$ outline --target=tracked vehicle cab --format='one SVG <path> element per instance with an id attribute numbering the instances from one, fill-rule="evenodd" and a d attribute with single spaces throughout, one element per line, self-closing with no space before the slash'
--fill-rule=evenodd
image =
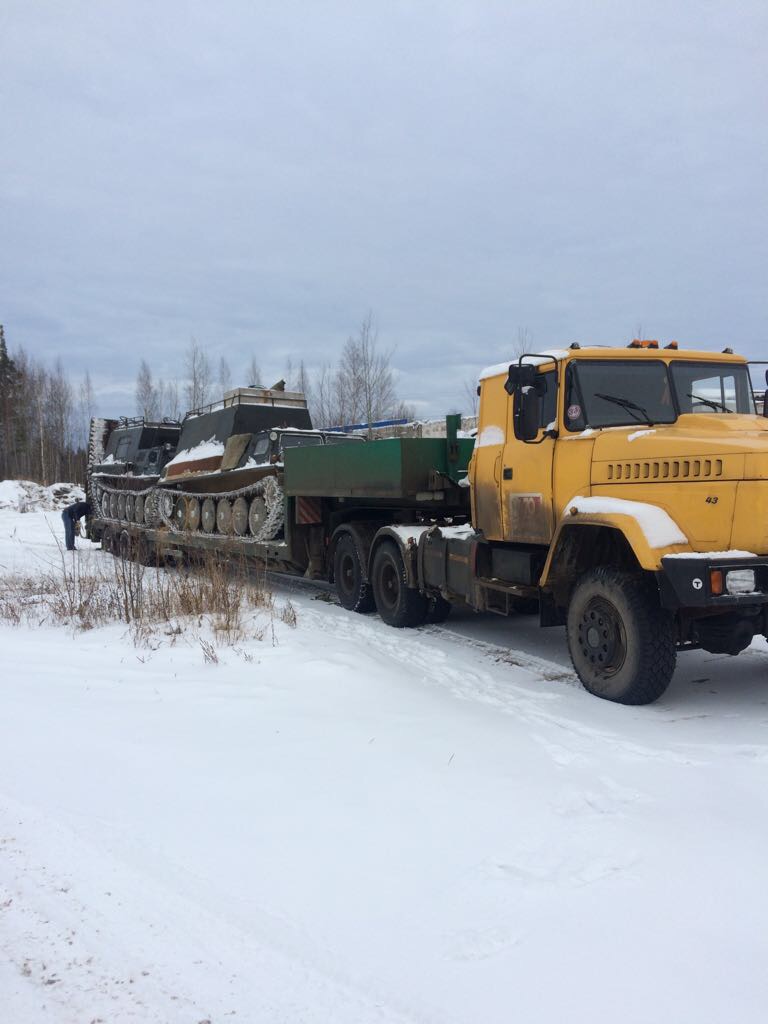
<path id="1" fill-rule="evenodd" d="M 93 471 L 109 475 L 158 476 L 167 462 L 173 457 L 181 430 L 180 423 L 168 420 L 153 422 L 147 421 L 142 418 L 123 418 L 110 433 L 105 446 L 103 460 L 93 465 Z"/>
<path id="2" fill-rule="evenodd" d="M 282 464 L 284 453 L 286 449 L 337 444 L 349 442 L 362 442 L 366 439 L 358 435 L 329 431 L 301 430 L 291 429 L 264 431 L 254 436 L 246 452 L 245 465 Z"/>

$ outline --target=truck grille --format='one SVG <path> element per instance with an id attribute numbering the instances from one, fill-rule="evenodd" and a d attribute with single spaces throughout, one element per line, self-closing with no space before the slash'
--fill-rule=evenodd
<path id="1" fill-rule="evenodd" d="M 676 479 L 702 479 L 723 477 L 723 459 L 675 459 L 617 463 L 607 465 L 607 480 L 653 480 Z"/>

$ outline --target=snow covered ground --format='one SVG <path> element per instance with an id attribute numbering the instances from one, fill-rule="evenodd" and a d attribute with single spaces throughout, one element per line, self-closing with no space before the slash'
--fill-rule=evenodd
<path id="1" fill-rule="evenodd" d="M 640 710 L 600 702 L 579 688 L 569 667 L 561 630 L 538 631 L 533 622 L 459 615 L 444 626 L 400 632 L 327 603 L 324 590 L 287 582 L 276 585 L 298 611 L 296 629 L 277 621 L 276 636 L 219 649 L 219 664 L 206 663 L 193 626 L 183 636 L 138 649 L 119 624 L 74 634 L 64 626 L 0 626 L 0 1015 L 1 1024 L 156 1022 L 160 1024 L 508 1024 L 514 1022 L 687 1022 L 763 1022 L 768 1002 L 765 855 L 768 837 L 768 648 L 762 640 L 737 659 L 688 654 L 663 701 Z M 59 562 L 60 514 L 0 507 L 0 572 L 32 571 Z M 109 557 L 81 542 L 80 563 L 101 564 Z"/>

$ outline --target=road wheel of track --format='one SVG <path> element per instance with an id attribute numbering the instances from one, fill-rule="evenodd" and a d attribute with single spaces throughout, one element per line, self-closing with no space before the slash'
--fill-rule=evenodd
<path id="1" fill-rule="evenodd" d="M 585 688 L 595 696 L 629 705 L 651 704 L 665 692 L 675 669 L 676 654 L 671 615 L 661 608 L 655 584 L 642 576 L 607 567 L 600 567 L 587 572 L 576 585 L 568 610 L 567 633 L 569 650 L 574 667 Z"/>
<path id="2" fill-rule="evenodd" d="M 115 519 L 119 519 L 118 510 L 118 493 L 111 493 L 108 497 L 110 518 Z"/>
<path id="3" fill-rule="evenodd" d="M 131 494 L 126 495 L 125 508 L 125 517 L 130 522 L 135 522 L 135 497 Z"/>
<path id="4" fill-rule="evenodd" d="M 161 517 L 167 524 L 171 524 L 173 520 L 175 501 L 176 494 L 172 491 L 162 491 L 159 498 L 158 509 Z M 148 508 L 147 510 L 148 501 L 145 504 L 145 521 L 148 521 Z"/>
<path id="5" fill-rule="evenodd" d="M 417 590 L 407 587 L 407 576 L 402 556 L 398 546 L 392 541 L 384 541 L 377 550 L 374 556 L 371 582 L 377 610 L 384 621 L 389 625 L 399 628 L 417 626 L 423 624 L 426 618 L 428 606 L 427 598 Z"/>
<path id="6" fill-rule="evenodd" d="M 239 536 L 247 536 L 249 528 L 249 509 L 247 500 L 241 496 L 233 501 L 232 510 L 232 522 L 235 533 Z"/>
<path id="7" fill-rule="evenodd" d="M 121 492 L 118 496 L 117 505 L 117 516 L 121 521 L 126 519 L 126 494 Z"/>
<path id="8" fill-rule="evenodd" d="M 259 494 L 251 500 L 248 515 L 249 528 L 251 533 L 254 537 L 259 537 L 260 532 L 263 528 L 267 518 L 267 513 L 266 504 L 263 498 Z"/>
<path id="9" fill-rule="evenodd" d="M 215 532 L 216 526 L 216 504 L 213 498 L 204 498 L 201 510 L 201 522 L 202 530 L 206 533 L 211 533 Z"/>
<path id="10" fill-rule="evenodd" d="M 232 504 L 230 500 L 226 498 L 221 498 L 217 503 L 216 520 L 218 532 L 225 535 L 231 534 L 233 529 L 232 512 Z"/>
<path id="11" fill-rule="evenodd" d="M 173 525 L 175 530 L 180 531 L 184 531 L 186 527 L 187 515 L 187 500 L 183 495 L 179 495 L 175 498 L 173 513 Z"/>
<path id="12" fill-rule="evenodd" d="M 141 526 L 144 522 L 144 516 L 145 500 L 143 496 L 137 496 L 135 500 L 134 513 L 135 521 Z"/>
<path id="13" fill-rule="evenodd" d="M 196 531 L 199 529 L 201 520 L 201 507 L 199 499 L 192 497 L 186 499 L 187 503 L 186 508 L 186 528 L 191 531 Z"/>
<path id="14" fill-rule="evenodd" d="M 433 595 L 428 598 L 428 605 L 425 622 L 429 624 L 439 624 L 447 620 L 452 610 L 452 605 L 440 595 Z"/>
<path id="15" fill-rule="evenodd" d="M 364 614 L 374 611 L 375 603 L 370 583 L 366 579 L 354 538 L 349 533 L 345 533 L 338 540 L 334 554 L 334 581 L 340 604 L 348 610 Z"/>

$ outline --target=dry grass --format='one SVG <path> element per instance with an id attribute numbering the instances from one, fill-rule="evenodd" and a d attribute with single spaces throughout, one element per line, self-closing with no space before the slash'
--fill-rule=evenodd
<path id="1" fill-rule="evenodd" d="M 67 624 L 83 631 L 116 622 L 126 624 L 136 646 L 147 646 L 158 634 L 175 639 L 188 629 L 211 628 L 215 644 L 230 646 L 249 639 L 263 640 L 268 631 L 275 645 L 274 617 L 295 628 L 296 612 L 290 601 L 278 610 L 263 573 L 250 572 L 244 562 L 208 555 L 189 567 L 145 567 L 137 562 L 104 555 L 97 565 L 81 572 L 79 560 L 70 558 L 62 551 L 60 563 L 36 575 L 0 575 L 0 621 L 18 625 Z M 199 640 L 206 662 L 216 663 L 214 644 Z"/>

